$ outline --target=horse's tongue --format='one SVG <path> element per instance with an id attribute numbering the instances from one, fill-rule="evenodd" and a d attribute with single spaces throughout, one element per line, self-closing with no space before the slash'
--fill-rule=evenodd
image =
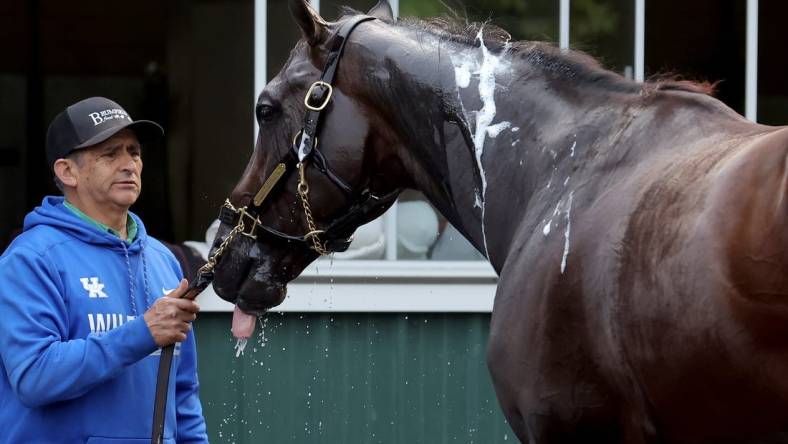
<path id="1" fill-rule="evenodd" d="M 256 317 L 252 315 L 247 314 L 240 310 L 237 304 L 234 309 L 231 330 L 234 337 L 240 339 L 246 339 L 252 336 L 255 327 Z"/>

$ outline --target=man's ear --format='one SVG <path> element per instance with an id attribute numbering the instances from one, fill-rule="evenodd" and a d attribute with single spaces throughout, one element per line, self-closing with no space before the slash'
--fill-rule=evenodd
<path id="1" fill-rule="evenodd" d="M 61 158 L 56 161 L 54 165 L 54 172 L 57 178 L 65 185 L 71 187 L 75 187 L 77 183 L 77 178 L 76 163 L 72 160 Z"/>

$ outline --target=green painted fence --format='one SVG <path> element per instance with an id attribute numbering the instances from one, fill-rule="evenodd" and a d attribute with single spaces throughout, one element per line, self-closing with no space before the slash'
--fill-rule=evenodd
<path id="1" fill-rule="evenodd" d="M 372 314 L 368 313 L 268 314 L 241 356 L 237 358 L 233 349 L 235 342 L 230 333 L 231 313 L 202 313 L 195 325 L 197 338 L 202 401 L 211 441 L 215 443 L 481 443 L 517 442 L 500 412 L 484 361 L 489 322 L 489 314 Z"/>

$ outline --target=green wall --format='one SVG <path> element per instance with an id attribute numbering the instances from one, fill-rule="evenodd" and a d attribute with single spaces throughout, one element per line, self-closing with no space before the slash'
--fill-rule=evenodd
<path id="1" fill-rule="evenodd" d="M 480 443 L 517 442 L 500 412 L 484 361 L 489 322 L 489 314 L 371 314 L 365 313 L 267 314 L 262 331 L 259 324 L 243 355 L 237 358 L 233 349 L 235 342 L 230 333 L 231 313 L 203 313 L 195 324 L 197 339 L 202 402 L 212 443 Z"/>

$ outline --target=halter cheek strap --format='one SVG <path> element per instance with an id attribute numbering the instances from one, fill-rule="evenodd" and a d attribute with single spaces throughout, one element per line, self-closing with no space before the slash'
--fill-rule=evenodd
<path id="1" fill-rule="evenodd" d="M 299 162 L 304 162 L 316 147 L 316 137 L 321 119 L 321 114 L 329 102 L 333 93 L 333 81 L 342 55 L 349 36 L 358 25 L 364 22 L 374 20 L 373 16 L 358 16 L 342 25 L 333 40 L 332 47 L 328 54 L 321 78 L 311 86 L 305 98 L 305 105 L 308 110 L 304 118 L 300 141 L 296 150 Z"/>
<path id="2" fill-rule="evenodd" d="M 367 215 L 392 203 L 401 191 L 397 190 L 383 196 L 377 196 L 367 188 L 358 192 L 332 171 L 325 157 L 318 148 L 318 137 L 323 114 L 333 95 L 333 82 L 340 59 L 350 34 L 361 23 L 376 19 L 370 16 L 358 16 L 343 24 L 334 37 L 320 80 L 313 82 L 304 99 L 306 110 L 302 128 L 295 136 L 290 150 L 281 158 L 256 194 L 251 205 L 237 208 L 227 200 L 221 209 L 219 217 L 222 222 L 236 227 L 236 232 L 255 239 L 260 234 L 279 241 L 304 243 L 320 254 L 345 251 L 349 247 L 353 230 Z M 268 200 L 297 169 L 299 173 L 298 191 L 309 231 L 303 236 L 289 235 L 263 224 L 259 217 Z M 346 197 L 350 203 L 343 216 L 335 220 L 324 230 L 318 230 L 312 217 L 308 194 L 309 189 L 304 173 L 307 165 L 313 165 L 335 185 Z"/>

